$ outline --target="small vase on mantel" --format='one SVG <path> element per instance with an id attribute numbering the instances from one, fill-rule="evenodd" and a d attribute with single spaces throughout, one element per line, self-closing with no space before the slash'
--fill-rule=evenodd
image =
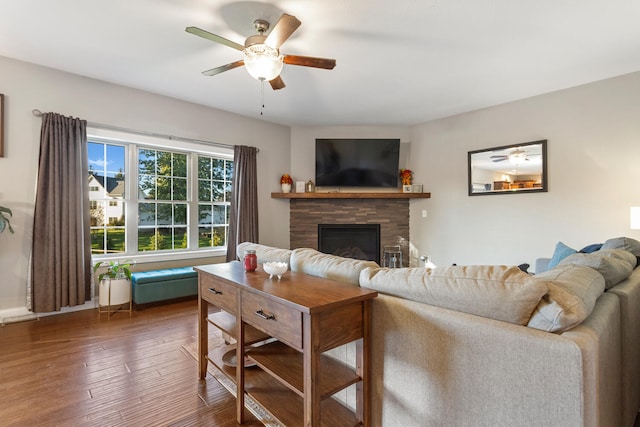
<path id="1" fill-rule="evenodd" d="M 290 193 L 293 182 L 293 180 L 289 174 L 286 173 L 281 176 L 280 181 L 282 192 L 283 193 Z"/>

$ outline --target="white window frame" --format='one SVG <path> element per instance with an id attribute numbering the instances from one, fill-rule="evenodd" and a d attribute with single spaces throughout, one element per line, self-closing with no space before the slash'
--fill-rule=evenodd
<path id="1" fill-rule="evenodd" d="M 128 252 L 117 254 L 93 254 L 93 262 L 116 259 L 130 259 L 138 263 L 169 261 L 191 259 L 195 260 L 205 258 L 226 256 L 226 248 L 198 248 L 198 221 L 197 172 L 197 155 L 190 155 L 187 167 L 189 179 L 187 183 L 187 199 L 188 209 L 189 249 L 130 253 L 130 248 L 137 248 L 138 212 L 138 184 L 137 149 L 146 147 L 161 150 L 198 154 L 230 160 L 233 160 L 233 147 L 226 148 L 209 144 L 204 142 L 188 141 L 180 139 L 170 139 L 153 136 L 87 126 L 87 140 L 97 142 L 127 146 L 125 164 L 126 187 L 125 191 L 126 221 L 126 247 Z"/>

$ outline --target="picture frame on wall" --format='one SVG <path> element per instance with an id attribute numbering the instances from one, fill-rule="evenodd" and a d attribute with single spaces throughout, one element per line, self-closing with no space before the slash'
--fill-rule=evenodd
<path id="1" fill-rule="evenodd" d="M 4 157 L 4 95 L 0 93 L 0 157 Z"/>

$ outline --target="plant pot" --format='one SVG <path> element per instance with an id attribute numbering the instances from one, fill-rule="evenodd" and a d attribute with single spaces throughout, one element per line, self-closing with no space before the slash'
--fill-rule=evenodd
<path id="1" fill-rule="evenodd" d="M 129 279 L 112 279 L 106 278 L 101 281 L 99 285 L 99 306 L 109 306 L 125 304 L 130 302 L 131 292 L 131 285 Z"/>
<path id="2" fill-rule="evenodd" d="M 283 183 L 282 185 L 281 183 L 282 192 L 285 193 L 290 193 L 291 189 L 291 184 Z"/>

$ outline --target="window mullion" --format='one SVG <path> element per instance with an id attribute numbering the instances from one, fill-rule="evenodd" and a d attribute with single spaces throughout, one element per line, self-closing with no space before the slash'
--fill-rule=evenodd
<path id="1" fill-rule="evenodd" d="M 198 223 L 198 156 L 194 152 L 190 156 L 187 187 L 188 191 L 188 232 L 189 236 L 188 241 L 190 250 L 198 249 L 198 232 L 199 230 Z"/>
<path id="2" fill-rule="evenodd" d="M 137 145 L 132 143 L 128 145 L 128 154 L 126 160 L 127 164 L 126 167 L 130 178 L 127 183 L 127 218 L 126 228 L 127 244 L 127 252 L 132 254 L 139 253 L 138 246 L 138 166 L 138 154 Z"/>

